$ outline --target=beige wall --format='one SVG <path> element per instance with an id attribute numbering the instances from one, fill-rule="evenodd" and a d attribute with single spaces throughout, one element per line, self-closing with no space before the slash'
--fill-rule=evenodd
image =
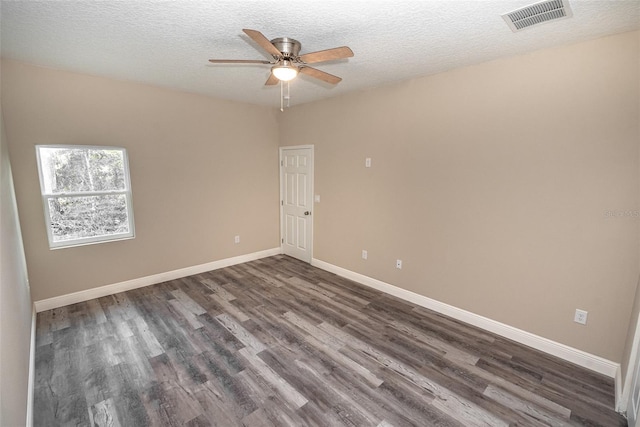
<path id="1" fill-rule="evenodd" d="M 277 111 L 142 85 L 34 67 L 10 61 L 3 61 L 2 101 L 33 295 L 36 300 L 278 246 L 277 139 L 284 145 L 316 144 L 316 191 L 323 199 L 316 207 L 314 257 L 615 361 L 621 361 L 638 277 L 638 217 L 607 218 L 604 213 L 639 210 L 638 95 L 638 36 L 631 33 L 505 59 L 293 108 L 280 115 Z M 34 144 L 68 144 L 124 145 L 130 153 L 137 239 L 54 251 L 48 249 L 37 177 Z M 572 322 L 575 307 L 590 311 L 586 328 Z M 364 157 L 373 157 L 373 168 L 364 169 Z M 404 260 L 403 270 L 393 268 L 397 257 Z M 369 250 L 369 261 L 360 259 L 361 249 Z M 236 233 L 243 237 L 240 246 L 232 243 Z"/>
<path id="2" fill-rule="evenodd" d="M 266 108 L 216 100 L 206 97 L 143 85 L 36 67 L 5 60 L 2 65 L 2 103 L 11 159 L 14 169 L 15 185 L 33 298 L 38 300 L 272 248 L 279 246 L 278 217 L 278 131 L 275 110 Z M 47 241 L 34 148 L 35 144 L 78 144 L 123 146 L 128 150 L 132 184 L 136 239 L 50 251 Z M 241 235 L 241 244 L 234 244 L 234 235 Z"/>
<path id="3" fill-rule="evenodd" d="M 632 211 L 632 215 L 639 209 L 638 88 L 638 33 L 629 33 L 467 67 L 394 85 L 295 107 L 280 117 L 281 145 L 315 144 L 315 193 L 322 197 L 315 208 L 314 257 L 620 363 L 639 272 L 638 255 L 639 217 L 605 217 L 606 211 Z M 587 327 L 572 322 L 575 308 L 589 310 Z M 364 168 L 365 157 L 372 157 L 373 168 Z M 397 257 L 403 260 L 403 270 L 394 269 Z M 369 260 L 361 260 L 361 249 L 367 249 Z"/>
<path id="4" fill-rule="evenodd" d="M 32 305 L 15 198 L 11 166 L 9 159 L 2 117 L 2 111 L 0 107 L 0 426 L 26 426 L 27 414 L 28 386 L 31 338 Z"/>

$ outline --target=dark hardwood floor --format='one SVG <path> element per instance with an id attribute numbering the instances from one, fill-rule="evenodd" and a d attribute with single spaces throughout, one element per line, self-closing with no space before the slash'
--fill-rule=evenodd
<path id="1" fill-rule="evenodd" d="M 34 419 L 36 426 L 264 426 L 578 426 L 627 426 L 623 417 L 614 412 L 614 387 L 611 379 L 339 277 L 285 256 L 276 256 L 40 313 L 37 319 L 36 378 Z"/>

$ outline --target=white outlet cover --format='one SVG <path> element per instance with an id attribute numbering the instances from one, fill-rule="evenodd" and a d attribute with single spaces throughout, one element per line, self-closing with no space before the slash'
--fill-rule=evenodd
<path id="1" fill-rule="evenodd" d="M 366 259 L 365 260 L 368 258 L 368 252 L 366 250 L 362 250 L 362 259 Z"/>
<path id="2" fill-rule="evenodd" d="M 581 324 L 586 325 L 587 322 L 588 312 L 584 310 L 578 309 L 577 308 L 575 313 L 574 320 L 574 321 Z"/>
<path id="3" fill-rule="evenodd" d="M 371 158 L 366 158 L 365 161 L 365 167 L 370 168 L 371 166 Z"/>
<path id="4" fill-rule="evenodd" d="M 320 195 L 315 195 L 315 202 L 318 203 L 320 202 Z"/>
<path id="5" fill-rule="evenodd" d="M 397 259 L 399 260 L 396 261 L 396 268 L 398 269 L 402 269 L 402 260 Z"/>

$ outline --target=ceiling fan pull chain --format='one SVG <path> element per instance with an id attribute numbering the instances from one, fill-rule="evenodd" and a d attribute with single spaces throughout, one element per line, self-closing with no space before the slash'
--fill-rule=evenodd
<path id="1" fill-rule="evenodd" d="M 287 81 L 287 87 L 286 104 L 286 108 L 289 108 L 290 106 L 290 83 L 291 82 Z"/>
<path id="2" fill-rule="evenodd" d="M 284 105 L 283 107 L 284 102 L 284 98 L 283 87 L 284 83 L 281 79 L 280 84 L 280 90 L 281 94 L 280 95 L 280 99 L 281 103 L 280 110 L 282 113 L 284 110 Z"/>

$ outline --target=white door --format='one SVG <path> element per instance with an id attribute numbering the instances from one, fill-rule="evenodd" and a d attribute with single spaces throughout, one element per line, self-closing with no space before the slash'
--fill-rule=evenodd
<path id="1" fill-rule="evenodd" d="M 637 425 L 638 417 L 638 413 L 640 409 L 640 381 L 639 374 L 640 376 L 640 371 L 638 363 L 638 356 L 640 356 L 640 352 L 636 354 L 635 366 L 631 365 L 629 369 L 633 368 L 634 370 L 630 397 L 628 403 L 626 414 L 627 414 L 628 426 L 633 427 Z"/>
<path id="2" fill-rule="evenodd" d="M 281 190 L 281 240 L 283 253 L 310 263 L 312 258 L 313 202 L 313 146 L 298 146 L 296 147 L 281 147 L 280 152 L 281 170 L 280 174 Z"/>
<path id="3" fill-rule="evenodd" d="M 629 391 L 628 401 L 626 411 L 628 426 L 632 427 L 640 425 L 640 420 L 639 416 L 640 408 L 640 352 L 638 348 L 638 337 L 640 333 L 640 319 L 639 321 L 636 330 L 630 363 L 628 368 L 633 374 L 631 378 L 631 387 Z"/>

